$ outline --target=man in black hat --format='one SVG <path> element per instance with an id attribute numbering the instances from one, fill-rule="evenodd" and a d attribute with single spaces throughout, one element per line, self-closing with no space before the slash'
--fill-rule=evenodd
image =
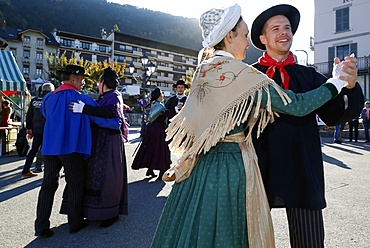
<path id="1" fill-rule="evenodd" d="M 83 217 L 82 208 L 84 188 L 84 171 L 83 173 L 84 160 L 91 154 L 92 140 L 90 121 L 94 122 L 100 126 L 117 130 L 121 127 L 118 119 L 105 119 L 82 114 L 73 113 L 68 106 L 71 102 L 77 102 L 81 101 L 92 106 L 99 106 L 94 100 L 87 96 L 80 93 L 84 84 L 84 78 L 87 76 L 83 67 L 76 65 L 67 65 L 63 72 L 63 84 L 59 86 L 56 90 L 44 97 L 41 106 L 41 112 L 45 116 L 46 120 L 44 127 L 44 132 L 42 150 L 44 157 L 44 176 L 38 198 L 37 209 L 37 217 L 35 223 L 35 236 L 50 237 L 54 234 L 50 227 L 50 217 L 55 193 L 58 187 L 59 173 L 62 167 L 64 168 L 66 183 L 66 191 L 68 195 L 68 221 L 70 233 L 75 233 L 87 226 L 87 222 Z"/>
<path id="2" fill-rule="evenodd" d="M 168 99 L 165 105 L 165 107 L 169 110 L 169 114 L 168 118 L 170 119 L 176 115 L 182 108 L 186 101 L 187 97 L 185 94 L 185 89 L 189 88 L 189 86 L 181 79 L 174 84 L 173 85 L 174 90 L 175 88 L 176 93 L 177 94 Z"/>
<path id="3" fill-rule="evenodd" d="M 333 126 L 347 121 L 357 116 L 361 109 L 361 103 L 364 99 L 361 87 L 355 82 L 357 76 L 356 59 L 348 56 L 342 61 L 342 70 L 348 74 L 345 81 L 352 82 L 352 89 L 344 88 L 338 96 L 311 114 L 301 117 L 297 117 L 281 114 L 273 123 L 269 124 L 259 138 L 253 141 L 258 157 L 260 168 L 269 202 L 271 208 L 286 208 L 289 228 L 291 248 L 303 248 L 324 247 L 324 230 L 322 214 L 322 209 L 326 207 L 324 192 L 324 183 L 323 164 L 320 138 L 316 121 L 316 113 L 328 125 Z M 316 88 L 326 82 L 326 78 L 312 68 L 296 64 L 293 54 L 290 50 L 294 34 L 297 30 L 300 18 L 300 12 L 293 6 L 283 4 L 269 8 L 258 16 L 253 22 L 251 32 L 251 38 L 254 46 L 262 50 L 266 50 L 258 62 L 253 66 L 266 74 L 285 89 L 289 89 L 296 93 L 303 93 Z M 344 94 L 348 99 L 348 107 L 345 109 Z"/>
<path id="4" fill-rule="evenodd" d="M 26 117 L 26 123 L 27 133 L 29 138 L 33 138 L 32 145 L 31 149 L 28 154 L 21 174 L 23 179 L 24 178 L 36 176 L 38 175 L 33 173 L 30 170 L 32 163 L 42 144 L 44 126 L 45 122 L 45 118 L 42 114 L 40 110 L 43 97 L 50 92 L 54 91 L 54 85 L 50 83 L 44 83 L 41 88 L 42 88 L 41 95 L 33 98 L 30 103 L 28 109 Z M 36 161 L 35 172 L 42 172 L 41 164 L 37 164 L 38 161 Z"/>

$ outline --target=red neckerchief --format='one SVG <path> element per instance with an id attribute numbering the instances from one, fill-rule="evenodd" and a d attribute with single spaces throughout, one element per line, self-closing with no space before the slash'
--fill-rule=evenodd
<path id="1" fill-rule="evenodd" d="M 284 67 L 284 66 L 288 65 L 292 65 L 296 64 L 296 62 L 292 52 L 289 52 L 289 56 L 283 61 L 277 61 L 268 55 L 267 52 L 264 52 L 262 57 L 259 58 L 258 63 L 263 66 L 271 66 L 267 69 L 266 74 L 269 78 L 273 78 L 276 66 L 279 70 L 282 81 L 283 87 L 285 89 L 289 89 L 289 84 L 290 78 L 287 72 Z"/>
<path id="2" fill-rule="evenodd" d="M 68 83 L 64 83 L 58 87 L 54 92 L 54 94 L 64 90 L 75 90 L 79 91 L 78 90 L 75 86 Z"/>

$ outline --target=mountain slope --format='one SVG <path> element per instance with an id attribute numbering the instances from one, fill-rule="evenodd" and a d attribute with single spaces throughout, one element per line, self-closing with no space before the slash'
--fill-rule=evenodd
<path id="1" fill-rule="evenodd" d="M 117 24 L 121 32 L 127 34 L 154 40 L 187 48 L 198 50 L 201 48 L 201 43 L 202 39 L 200 30 L 197 19 L 180 17 L 156 11 L 141 8 L 140 9 L 130 5 L 122 5 L 114 3 L 109 3 L 105 0 L 34 0 L 30 1 L 24 0 L 0 0 L 0 21 L 6 20 L 8 26 L 24 29 L 28 28 L 41 30 L 45 33 L 50 33 L 55 27 L 59 30 L 97 37 L 100 37 L 101 28 L 105 28 L 109 32 L 112 30 L 114 25 Z"/>

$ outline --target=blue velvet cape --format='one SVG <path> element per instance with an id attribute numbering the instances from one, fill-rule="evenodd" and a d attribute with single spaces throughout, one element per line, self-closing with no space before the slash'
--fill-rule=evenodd
<path id="1" fill-rule="evenodd" d="M 51 92 L 44 97 L 42 102 L 41 111 L 46 118 L 43 141 L 42 152 L 43 155 L 65 155 L 73 153 L 80 153 L 84 154 L 86 159 L 91 154 L 92 142 L 92 137 L 90 124 L 90 120 L 102 127 L 118 130 L 120 129 L 121 121 L 119 118 L 113 118 L 107 119 L 98 117 L 90 116 L 84 114 L 74 113 L 69 109 L 68 104 L 80 100 L 87 104 L 94 106 L 99 106 L 94 100 L 87 96 L 80 93 L 80 92 L 69 87 L 68 89 Z"/>

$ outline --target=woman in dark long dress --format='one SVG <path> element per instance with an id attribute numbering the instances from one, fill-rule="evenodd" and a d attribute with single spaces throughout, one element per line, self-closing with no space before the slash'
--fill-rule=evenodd
<path id="1" fill-rule="evenodd" d="M 119 78 L 116 72 L 109 67 L 105 69 L 99 81 L 99 97 L 98 102 L 100 106 L 96 107 L 81 103 L 74 103 L 71 107 L 74 112 L 97 116 L 107 118 L 120 118 L 122 122 L 121 130 L 118 131 L 94 126 L 92 130 L 93 134 L 93 145 L 91 158 L 87 159 L 84 207 L 84 214 L 88 221 L 103 221 L 100 227 L 107 227 L 111 225 L 118 219 L 120 214 L 127 215 L 128 211 L 127 172 L 126 159 L 124 145 L 124 141 L 127 141 L 128 135 L 128 129 L 123 112 L 124 104 L 121 93 L 115 89 L 119 84 Z"/>
<path id="2" fill-rule="evenodd" d="M 131 167 L 134 171 L 143 168 L 148 168 L 145 176 L 150 176 L 154 177 L 156 176 L 153 170 L 159 170 L 160 172 L 159 179 L 166 170 L 170 168 L 170 164 L 171 164 L 169 148 L 167 142 L 165 141 L 166 133 L 165 135 L 166 124 L 166 120 L 168 116 L 169 112 L 162 103 L 163 95 L 160 89 L 156 87 L 156 89 L 152 91 L 151 96 L 152 103 L 151 107 L 150 116 L 148 119 L 149 123 L 147 126 L 146 131 L 137 153 L 134 159 Z"/>

